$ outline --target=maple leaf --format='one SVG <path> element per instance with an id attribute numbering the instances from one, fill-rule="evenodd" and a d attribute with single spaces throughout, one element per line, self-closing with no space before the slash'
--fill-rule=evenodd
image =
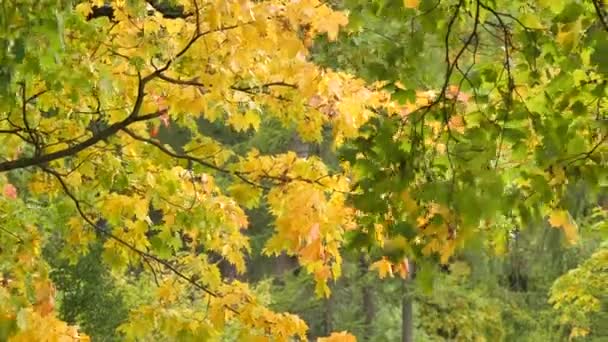
<path id="1" fill-rule="evenodd" d="M 375 262 L 370 265 L 370 269 L 373 270 L 377 270 L 379 274 L 379 277 L 382 279 L 388 276 L 393 276 L 392 265 L 385 256 L 382 259 Z"/>
<path id="2" fill-rule="evenodd" d="M 578 229 L 576 224 L 572 220 L 569 214 L 566 210 L 553 210 L 549 217 L 549 222 L 552 227 L 557 228 L 562 228 L 566 237 L 567 241 L 572 244 L 577 243 L 578 239 Z"/>

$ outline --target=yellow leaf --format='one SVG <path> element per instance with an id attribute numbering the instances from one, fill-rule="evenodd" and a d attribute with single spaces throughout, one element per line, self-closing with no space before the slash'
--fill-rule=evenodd
<path id="1" fill-rule="evenodd" d="M 568 50 L 569 50 L 577 46 L 581 29 L 581 21 L 580 19 L 572 23 L 561 25 L 558 35 L 557 33 L 556 41 L 563 47 Z"/>
<path id="2" fill-rule="evenodd" d="M 82 2 L 75 7 L 76 12 L 81 15 L 85 17 L 92 13 L 92 8 L 90 3 L 86 2 Z"/>
<path id="3" fill-rule="evenodd" d="M 530 13 L 526 13 L 520 18 L 521 22 L 529 28 L 532 29 L 544 29 L 544 26 L 541 21 L 538 17 Z"/>
<path id="4" fill-rule="evenodd" d="M 170 303 L 174 301 L 176 299 L 178 290 L 170 283 L 172 282 L 164 282 L 157 290 L 157 295 L 161 301 L 161 302 L 166 303 Z"/>
<path id="5" fill-rule="evenodd" d="M 406 8 L 410 8 L 414 9 L 418 7 L 420 2 L 420 0 L 404 0 L 404 5 Z"/>
<path id="6" fill-rule="evenodd" d="M 259 115 L 258 115 L 255 111 L 252 110 L 245 112 L 244 119 L 247 125 L 257 131 L 259 128 L 261 120 Z"/>
<path id="7" fill-rule="evenodd" d="M 570 335 L 571 338 L 579 337 L 583 337 L 588 335 L 590 331 L 588 329 L 581 327 L 574 327 L 571 332 Z"/>
<path id="8" fill-rule="evenodd" d="M 404 206 L 404 207 L 408 213 L 408 214 L 413 213 L 414 213 L 418 210 L 418 206 L 416 202 L 410 195 L 408 191 L 403 191 L 401 194 L 401 198 L 403 202 Z"/>
<path id="9" fill-rule="evenodd" d="M 73 172 L 69 174 L 69 175 L 66 179 L 66 183 L 72 187 L 76 188 L 80 186 L 82 183 L 82 178 L 80 173 L 76 171 Z"/>
<path id="10" fill-rule="evenodd" d="M 570 244 L 575 244 L 578 240 L 578 228 L 571 218 L 568 212 L 564 210 L 554 210 L 549 217 L 549 222 L 552 227 L 557 228 L 562 228 L 564 232 L 566 238 Z"/>
<path id="11" fill-rule="evenodd" d="M 410 273 L 410 266 L 409 262 L 407 258 L 404 258 L 402 262 L 399 263 L 398 268 L 399 273 L 401 277 L 401 278 L 406 279 Z"/>
<path id="12" fill-rule="evenodd" d="M 145 198 L 140 198 L 142 199 L 135 200 L 133 206 L 134 204 L 134 213 L 137 219 L 140 220 L 144 220 L 148 217 L 148 213 L 149 205 L 148 200 Z"/>
<path id="13" fill-rule="evenodd" d="M 382 279 L 386 277 L 388 275 L 393 276 L 392 267 L 391 263 L 385 258 L 382 258 L 382 259 L 373 263 L 370 267 L 370 269 L 377 269 L 379 273 L 379 277 Z"/>

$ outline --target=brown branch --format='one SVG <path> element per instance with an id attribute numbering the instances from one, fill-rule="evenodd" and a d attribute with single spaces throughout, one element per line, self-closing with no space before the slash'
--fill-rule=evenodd
<path id="1" fill-rule="evenodd" d="M 24 130 L 21 128 L 16 128 L 14 129 L 0 129 L 0 134 L 15 134 L 20 132 Z"/>
<path id="2" fill-rule="evenodd" d="M 25 158 L 12 160 L 0 163 L 0 172 L 4 172 L 44 164 L 59 159 L 73 155 L 83 150 L 96 144 L 100 141 L 109 138 L 122 129 L 133 123 L 152 119 L 161 116 L 160 112 L 148 114 L 141 116 L 130 116 L 126 119 L 110 126 L 106 129 L 84 141 L 72 146 L 59 151 L 31 158 Z"/>
<path id="3" fill-rule="evenodd" d="M 259 85 L 256 86 L 244 87 L 231 86 L 232 91 L 233 90 L 245 92 L 250 92 L 254 93 L 253 91 L 255 90 L 267 88 L 272 87 L 285 87 L 293 89 L 297 89 L 297 86 L 293 84 L 288 83 L 279 81 L 280 82 L 272 82 Z"/>
<path id="4" fill-rule="evenodd" d="M 296 85 L 284 82 L 272 82 L 253 86 L 241 87 L 234 85 L 229 88 L 235 91 L 245 92 L 252 95 L 256 95 L 256 90 L 263 90 L 267 88 L 274 87 L 285 87 L 293 89 L 297 89 Z M 202 92 L 207 92 L 208 86 L 198 81 L 196 77 L 189 80 L 177 79 L 166 75 L 162 73 L 158 73 L 158 78 L 168 83 L 179 85 L 190 86 L 202 88 Z"/>
<path id="5" fill-rule="evenodd" d="M 196 41 L 201 38 L 209 34 L 220 32 L 233 29 L 241 26 L 249 24 L 250 22 L 245 23 L 232 25 L 228 26 L 224 26 L 214 29 L 208 30 L 204 32 L 199 32 L 200 28 L 197 28 L 194 34 L 185 46 L 171 59 L 165 63 L 165 65 L 159 68 L 152 63 L 152 66 L 156 69 L 150 76 L 154 75 L 154 77 L 160 76 L 163 72 L 167 71 L 173 62 L 185 54 Z"/>

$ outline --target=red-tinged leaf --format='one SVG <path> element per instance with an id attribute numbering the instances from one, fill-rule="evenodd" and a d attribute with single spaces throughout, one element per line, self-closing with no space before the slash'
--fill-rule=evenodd
<path id="1" fill-rule="evenodd" d="M 15 186 L 9 183 L 4 186 L 4 191 L 3 189 L 4 194 L 7 198 L 14 199 L 16 199 L 18 194 L 17 190 Z"/>
<path id="2" fill-rule="evenodd" d="M 155 126 L 151 128 L 150 132 L 150 136 L 153 137 L 157 137 L 159 131 L 159 127 L 157 126 Z"/>

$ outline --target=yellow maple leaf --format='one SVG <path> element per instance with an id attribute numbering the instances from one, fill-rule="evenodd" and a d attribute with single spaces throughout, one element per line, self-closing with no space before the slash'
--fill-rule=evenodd
<path id="1" fill-rule="evenodd" d="M 393 276 L 392 266 L 390 262 L 384 257 L 382 259 L 373 263 L 370 267 L 371 270 L 377 269 L 379 274 L 379 276 L 382 280 L 384 278 L 388 275 Z"/>
<path id="2" fill-rule="evenodd" d="M 564 210 L 555 210 L 551 212 L 548 220 L 551 226 L 555 228 L 562 228 L 566 237 L 567 241 L 571 244 L 575 244 L 578 240 L 578 228 L 571 218 L 568 212 Z"/>

